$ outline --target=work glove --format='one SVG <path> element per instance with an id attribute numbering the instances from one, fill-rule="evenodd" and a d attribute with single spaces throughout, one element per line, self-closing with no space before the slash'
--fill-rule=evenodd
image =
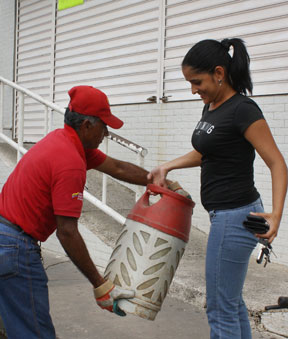
<path id="1" fill-rule="evenodd" d="M 126 299 L 133 298 L 135 295 L 135 291 L 127 290 L 125 290 L 119 287 L 114 285 L 111 281 L 107 280 L 107 281 L 98 287 L 94 289 L 94 295 L 98 306 L 104 309 L 114 313 L 120 316 L 125 316 L 126 314 L 125 312 L 121 310 L 118 306 L 118 300 L 121 299 Z"/>
<path id="2" fill-rule="evenodd" d="M 262 216 L 257 216 L 249 214 L 249 215 L 246 216 L 246 218 L 243 223 L 244 227 L 249 231 L 254 234 L 264 234 L 268 232 L 269 230 L 269 225 L 265 218 L 261 217 Z"/>
<path id="3" fill-rule="evenodd" d="M 177 181 L 173 182 L 169 182 L 168 187 L 168 188 L 174 192 L 179 194 L 191 200 L 192 200 L 192 198 L 188 192 L 183 189 Z"/>

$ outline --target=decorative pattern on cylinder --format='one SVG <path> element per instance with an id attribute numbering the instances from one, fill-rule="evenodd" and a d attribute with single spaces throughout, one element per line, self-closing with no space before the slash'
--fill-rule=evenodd
<path id="1" fill-rule="evenodd" d="M 186 243 L 182 240 L 178 238 L 160 231 L 154 228 L 133 220 L 127 219 L 126 224 L 116 243 L 115 247 L 105 271 L 104 275 L 115 284 L 129 290 L 134 290 L 136 294 L 134 298 L 127 300 L 123 299 L 118 302 L 118 306 L 125 312 L 139 316 L 145 319 L 154 320 L 166 296 L 174 275 L 184 251 Z"/>

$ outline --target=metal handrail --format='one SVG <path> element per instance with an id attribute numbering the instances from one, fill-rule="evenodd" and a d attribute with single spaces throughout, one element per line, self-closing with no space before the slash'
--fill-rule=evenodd
<path id="1" fill-rule="evenodd" d="M 29 90 L 11 81 L 0 76 L 0 82 L 1 82 L 32 98 L 55 111 L 59 113 L 64 114 L 65 113 L 65 109 L 60 108 L 57 104 L 52 103 L 42 98 L 40 95 L 36 94 Z"/>
<path id="2" fill-rule="evenodd" d="M 17 150 L 17 161 L 19 161 L 22 155 L 28 151 L 23 146 L 24 122 L 24 95 L 28 96 L 44 105 L 45 109 L 45 135 L 51 130 L 52 122 L 52 110 L 63 115 L 65 114 L 65 109 L 58 106 L 58 105 L 44 99 L 39 95 L 15 83 L 0 76 L 0 138 L 11 146 Z M 14 141 L 3 133 L 4 128 L 3 123 L 4 113 L 3 115 L 4 105 L 4 84 L 14 89 L 19 92 L 19 107 L 18 130 L 18 143 Z M 107 190 L 107 175 L 103 174 L 102 193 L 102 201 L 97 198 L 85 190 L 84 191 L 84 198 L 120 223 L 124 225 L 125 218 L 106 204 Z M 109 134 L 105 139 L 105 153 L 108 154 L 108 139 L 136 153 L 137 155 L 137 162 L 139 166 L 144 166 L 144 158 L 148 153 L 147 149 L 132 142 L 110 131 Z M 142 192 L 140 188 L 136 195 L 136 200 Z M 48 108 L 50 108 L 50 117 L 49 115 Z M 48 126 L 50 122 L 50 129 Z"/>
<path id="3" fill-rule="evenodd" d="M 129 140 L 122 137 L 118 135 L 113 132 L 109 131 L 109 133 L 108 138 L 113 141 L 114 141 L 122 146 L 127 148 L 132 151 L 139 154 L 143 157 L 144 157 L 148 154 L 148 150 L 145 148 L 132 142 Z"/>

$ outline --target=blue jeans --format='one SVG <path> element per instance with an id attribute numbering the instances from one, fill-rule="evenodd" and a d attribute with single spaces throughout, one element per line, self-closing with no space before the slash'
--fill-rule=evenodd
<path id="1" fill-rule="evenodd" d="M 12 228 L 0 222 L 0 313 L 9 339 L 43 339 L 55 339 L 55 332 L 49 312 L 49 301 L 48 297 L 47 276 L 42 264 L 40 248 L 34 239 L 25 233 Z"/>
<path id="2" fill-rule="evenodd" d="M 206 281 L 207 303 L 207 315 L 210 328 L 210 339 L 252 339 L 251 330 L 247 310 L 242 297 L 242 291 L 248 267 L 249 258 L 258 241 L 254 235 L 246 230 L 242 224 L 246 217 L 251 212 L 263 212 L 263 206 L 260 198 L 253 203 L 239 208 L 224 210 L 210 211 L 209 214 L 211 223 L 211 227 L 208 239 L 206 261 Z"/>

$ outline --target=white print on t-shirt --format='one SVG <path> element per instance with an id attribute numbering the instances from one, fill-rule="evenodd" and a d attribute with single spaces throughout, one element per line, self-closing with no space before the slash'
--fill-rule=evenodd
<path id="1" fill-rule="evenodd" d="M 83 193 L 79 192 L 75 192 L 77 193 L 72 193 L 72 199 L 76 199 L 82 201 L 83 201 Z"/>
<path id="2" fill-rule="evenodd" d="M 208 134 L 211 134 L 215 127 L 215 126 L 207 122 L 203 121 L 199 121 L 195 129 L 197 130 L 204 131 Z"/>

